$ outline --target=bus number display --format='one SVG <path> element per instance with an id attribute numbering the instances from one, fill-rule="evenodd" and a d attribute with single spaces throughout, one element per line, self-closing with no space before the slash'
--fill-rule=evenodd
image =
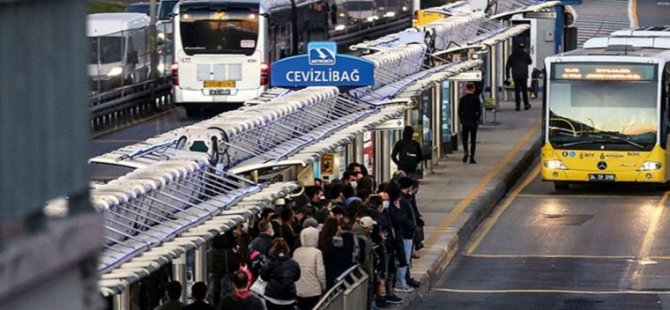
<path id="1" fill-rule="evenodd" d="M 554 64 L 552 77 L 556 80 L 602 80 L 625 81 L 650 81 L 655 79 L 654 66 L 645 64 L 625 64 L 571 63 L 572 64 L 565 63 L 563 64 Z"/>

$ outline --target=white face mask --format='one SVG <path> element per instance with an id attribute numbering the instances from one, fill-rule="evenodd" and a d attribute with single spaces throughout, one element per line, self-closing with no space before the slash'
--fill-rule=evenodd
<path id="1" fill-rule="evenodd" d="M 389 201 L 383 201 L 382 205 L 383 207 L 383 209 L 387 209 L 389 207 L 390 203 Z"/>
<path id="2" fill-rule="evenodd" d="M 321 200 L 325 200 L 327 198 L 325 196 L 321 196 L 319 197 Z"/>
<path id="3" fill-rule="evenodd" d="M 350 184 L 353 189 L 356 189 L 357 187 L 357 181 L 351 181 Z"/>

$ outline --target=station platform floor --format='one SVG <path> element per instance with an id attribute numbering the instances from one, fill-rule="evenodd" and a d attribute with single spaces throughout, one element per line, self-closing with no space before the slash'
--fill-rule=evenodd
<path id="1" fill-rule="evenodd" d="M 426 223 L 424 229 L 425 238 L 424 243 L 425 247 L 419 251 L 420 258 L 412 260 L 411 275 L 423 285 L 409 294 L 395 293 L 400 297 L 405 298 L 405 302 L 397 305 L 393 308 L 409 308 L 418 303 L 423 295 L 428 291 L 452 258 L 463 247 L 474 232 L 478 223 L 482 221 L 522 175 L 529 169 L 540 152 L 541 100 L 531 100 L 532 108 L 526 111 L 515 111 L 514 102 L 501 102 L 494 121 L 491 114 L 486 115 L 486 122 L 479 127 L 477 138 L 476 164 L 462 163 L 462 145 L 432 168 L 433 172 L 425 171 L 416 200 Z"/>

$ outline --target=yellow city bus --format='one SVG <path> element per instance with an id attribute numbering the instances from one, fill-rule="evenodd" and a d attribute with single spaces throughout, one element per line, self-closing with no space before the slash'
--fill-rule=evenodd
<path id="1" fill-rule="evenodd" d="M 544 96 L 541 162 L 542 180 L 554 182 L 556 190 L 567 190 L 570 183 L 585 182 L 632 182 L 655 183 L 665 186 L 670 178 L 668 143 L 668 115 L 670 72 L 670 29 L 662 27 L 617 31 L 606 37 L 589 39 L 581 49 L 545 59 L 546 79 Z"/>

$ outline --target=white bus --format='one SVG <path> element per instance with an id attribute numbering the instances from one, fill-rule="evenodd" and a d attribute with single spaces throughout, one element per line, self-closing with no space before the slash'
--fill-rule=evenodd
<path id="1" fill-rule="evenodd" d="M 172 69 L 174 100 L 176 104 L 184 106 L 189 116 L 197 115 L 204 106 L 223 103 L 235 108 L 250 99 L 257 97 L 268 87 L 269 77 L 269 66 L 272 61 L 283 57 L 302 53 L 306 48 L 306 42 L 328 39 L 328 6 L 324 0 L 294 0 L 295 6 L 288 0 L 270 1 L 248 0 L 185 0 L 176 5 L 174 20 L 174 62 Z"/>

